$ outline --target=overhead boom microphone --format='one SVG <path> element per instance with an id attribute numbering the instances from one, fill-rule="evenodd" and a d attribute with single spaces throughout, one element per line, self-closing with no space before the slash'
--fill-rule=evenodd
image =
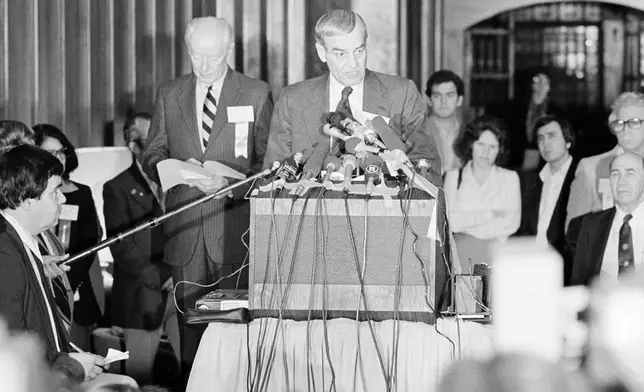
<path id="1" fill-rule="evenodd" d="M 279 164 L 275 162 L 272 167 L 264 170 L 245 179 L 229 185 L 212 194 L 207 195 L 201 198 L 182 206 L 177 209 L 150 220 L 131 229 L 100 242 L 100 243 L 73 256 L 56 264 L 60 265 L 65 265 L 70 264 L 96 252 L 134 234 L 144 230 L 158 225 L 169 218 L 179 213 L 210 200 L 226 194 L 230 191 L 257 179 L 268 175 L 275 171 L 279 168 Z"/>

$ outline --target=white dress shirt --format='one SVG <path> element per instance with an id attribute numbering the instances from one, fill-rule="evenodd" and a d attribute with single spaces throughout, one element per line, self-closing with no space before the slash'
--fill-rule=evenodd
<path id="1" fill-rule="evenodd" d="M 548 246 L 547 231 L 551 221 L 554 210 L 560 195 L 565 178 L 572 163 L 572 158 L 570 155 L 562 166 L 554 174 L 549 164 L 545 165 L 539 174 L 539 176 L 543 184 L 539 207 L 536 240 L 537 244 L 544 246 Z"/>
<path id="2" fill-rule="evenodd" d="M 610 230 L 609 236 L 606 244 L 602 262 L 601 273 L 602 280 L 607 279 L 617 281 L 619 266 L 618 254 L 619 238 L 619 233 L 624 221 L 626 213 L 615 205 L 616 211 Z M 632 217 L 629 223 L 631 230 L 633 242 L 633 250 L 635 269 L 637 270 L 643 268 L 642 261 L 642 252 L 644 252 L 644 244 L 638 240 L 644 233 L 644 203 L 642 203 L 631 213 Z"/>
<path id="3" fill-rule="evenodd" d="M 349 104 L 352 112 L 356 120 L 363 124 L 366 119 L 363 113 L 363 103 L 364 81 L 357 85 L 351 86 L 353 90 L 349 97 Z M 342 97 L 342 92 L 345 86 L 340 83 L 329 73 L 329 111 L 333 113 L 336 109 L 338 104 Z"/>
<path id="4" fill-rule="evenodd" d="M 452 127 L 444 127 L 441 122 L 437 121 L 435 115 L 430 115 L 428 120 L 431 134 L 436 142 L 441 160 L 441 169 L 443 174 L 450 170 L 459 168 L 461 165 L 460 159 L 456 155 L 453 146 L 461 127 L 461 122 L 458 118 L 454 117 L 452 124 Z"/>
<path id="5" fill-rule="evenodd" d="M 47 279 L 43 282 L 38 268 L 36 262 L 43 263 L 43 258 L 38 246 L 37 240 L 13 217 L 9 214 L 0 211 L 0 213 L 17 232 L 21 241 L 24 245 L 32 267 L 37 278 L 43 297 L 45 303 L 57 350 L 58 351 L 63 351 L 60 343 L 52 308 L 47 295 L 45 285 L 49 285 L 49 290 L 51 290 L 51 282 Z M 34 254 L 39 261 L 34 260 Z"/>
<path id="6" fill-rule="evenodd" d="M 202 140 L 201 133 L 203 118 L 203 108 L 209 86 L 201 83 L 197 80 L 196 84 L 195 93 L 196 115 L 198 127 L 196 131 L 197 131 L 198 137 L 200 141 Z M 223 86 L 224 81 L 228 71 L 226 68 L 224 75 L 218 80 L 213 83 L 211 93 L 215 100 L 217 104 L 217 108 L 219 107 L 221 91 Z M 200 142 L 203 151 L 205 151 L 205 146 Z"/>
<path id="7" fill-rule="evenodd" d="M 480 239 L 496 239 L 504 241 L 518 230 L 521 218 L 521 202 L 519 178 L 516 172 L 493 166 L 488 178 L 483 185 L 479 185 L 472 172 L 472 165 L 471 161 L 464 166 L 461 186 L 457 189 L 458 174 L 459 170 L 455 169 L 446 173 L 445 184 L 445 191 L 447 198 L 449 223 L 453 232 L 469 234 Z"/>

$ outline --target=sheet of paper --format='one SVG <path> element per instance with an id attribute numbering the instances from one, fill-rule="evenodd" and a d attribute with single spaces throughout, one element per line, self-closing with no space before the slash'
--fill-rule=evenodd
<path id="1" fill-rule="evenodd" d="M 115 362 L 127 359 L 129 358 L 129 351 L 123 352 L 110 348 L 109 348 L 107 354 L 104 359 L 104 362 L 106 365 Z"/>
<path id="2" fill-rule="evenodd" d="M 247 154 L 248 147 L 249 122 L 236 122 L 235 125 L 235 157 L 241 157 L 248 158 L 248 152 Z"/>
<path id="3" fill-rule="evenodd" d="M 165 192 L 175 186 L 181 184 L 187 184 L 187 180 L 192 180 L 203 179 L 212 177 L 209 171 L 204 168 L 193 163 L 184 162 L 176 159 L 167 159 L 157 163 L 157 169 L 162 189 Z"/>
<path id="4" fill-rule="evenodd" d="M 215 161 L 207 161 L 203 164 L 203 168 L 211 175 L 216 175 L 241 180 L 247 177 L 243 174 L 219 162 Z"/>

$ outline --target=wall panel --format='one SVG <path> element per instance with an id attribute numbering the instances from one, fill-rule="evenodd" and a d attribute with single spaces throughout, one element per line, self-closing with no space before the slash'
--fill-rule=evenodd
<path id="1" fill-rule="evenodd" d="M 237 70 L 269 82 L 276 96 L 285 85 L 317 75 L 326 68 L 317 57 L 313 43 L 313 30 L 316 20 L 324 13 L 334 8 L 351 8 L 363 13 L 372 37 L 369 65 L 374 70 L 412 77 L 420 86 L 433 67 L 433 3 L 414 0 L 89 0 L 0 0 L 0 118 L 21 120 L 29 124 L 48 122 L 59 126 L 78 147 L 124 144 L 120 133 L 124 120 L 135 111 L 152 111 L 158 86 L 165 81 L 190 72 L 190 64 L 183 38 L 186 23 L 193 17 L 211 15 L 223 17 L 232 25 L 236 47 L 227 62 Z"/>

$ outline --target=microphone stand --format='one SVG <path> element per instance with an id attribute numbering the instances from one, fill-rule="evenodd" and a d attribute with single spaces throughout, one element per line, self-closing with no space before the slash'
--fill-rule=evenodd
<path id="1" fill-rule="evenodd" d="M 175 210 L 166 213 L 160 216 L 146 222 L 106 240 L 102 241 L 98 244 L 58 263 L 58 265 L 67 265 L 96 252 L 114 243 L 122 240 L 127 237 L 144 230 L 158 225 L 169 218 L 179 213 L 198 205 L 225 194 L 232 190 L 257 179 L 266 176 L 279 168 L 279 165 L 273 165 L 273 168 L 268 168 L 254 175 L 222 188 L 215 193 L 207 195 L 201 198 L 182 206 Z"/>

